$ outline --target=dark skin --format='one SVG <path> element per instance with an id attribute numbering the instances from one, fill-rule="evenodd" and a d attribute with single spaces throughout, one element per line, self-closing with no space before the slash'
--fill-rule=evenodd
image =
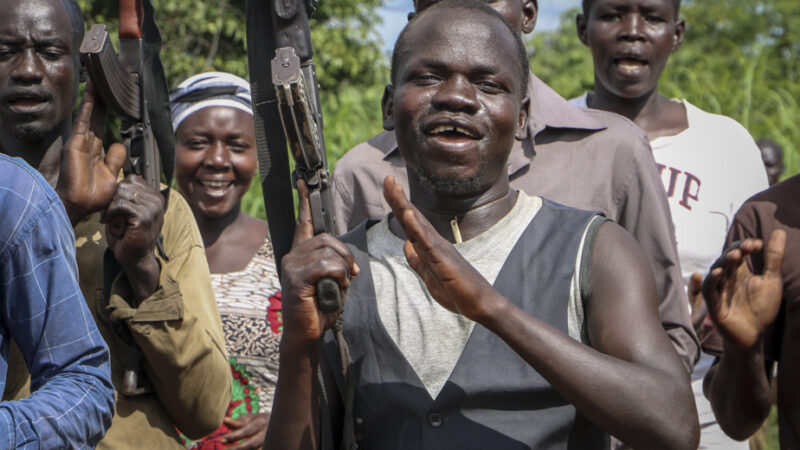
<path id="1" fill-rule="evenodd" d="M 520 33 L 529 34 L 534 30 L 538 16 L 538 0 L 497 0 L 488 2 L 489 6 L 496 10 L 499 13 L 511 24 L 513 29 Z M 409 13 L 409 20 L 417 13 L 440 0 L 414 0 L 415 12 Z"/>
<path id="2" fill-rule="evenodd" d="M 711 404 L 718 422 L 725 433 L 738 440 L 746 439 L 758 430 L 769 413 L 771 405 L 771 374 L 764 370 L 763 335 L 768 326 L 775 320 L 780 308 L 783 287 L 781 271 L 786 245 L 786 233 L 781 229 L 773 233 L 765 250 L 763 275 L 753 274 L 745 260 L 747 256 L 762 251 L 764 243 L 759 239 L 745 239 L 717 260 L 704 281 L 703 290 L 715 326 L 724 339 L 723 353 L 719 361 L 709 371 L 704 380 L 704 391 Z"/>
<path id="3" fill-rule="evenodd" d="M 252 117 L 245 112 L 237 109 L 217 106 L 201 109 L 185 119 L 176 131 L 176 179 L 180 188 L 192 210 L 204 241 L 209 268 L 212 273 L 227 273 L 243 270 L 269 234 L 266 222 L 252 217 L 241 211 L 241 201 L 257 171 L 257 162 L 254 127 Z M 247 414 L 234 419 L 225 416 L 223 422 L 231 431 L 220 439 L 224 443 L 237 443 L 227 448 L 238 450 L 261 448 L 264 441 L 270 414 L 263 412 L 256 414 Z"/>
<path id="4" fill-rule="evenodd" d="M 72 107 L 77 96 L 79 79 L 81 75 L 77 49 L 67 12 L 61 0 L 10 0 L 3 5 L 8 11 L 0 22 L 0 144 L 4 153 L 21 157 L 38 169 L 55 188 L 74 226 L 94 212 L 103 211 L 102 219 L 107 225 L 107 241 L 131 285 L 135 304 L 148 297 L 157 289 L 160 269 L 154 250 L 163 220 L 163 202 L 159 193 L 134 176 L 127 177 L 118 184 L 117 178 L 125 156 L 126 149 L 118 144 L 112 145 L 104 155 L 99 130 L 103 127 L 101 114 L 94 114 L 95 101 L 91 88 L 87 89 L 74 130 L 72 126 Z"/>
<path id="5" fill-rule="evenodd" d="M 252 117 L 244 111 L 227 107 L 211 107 L 199 110 L 185 119 L 176 132 L 176 179 L 193 212 L 204 241 L 209 267 L 212 273 L 225 273 L 239 271 L 245 268 L 269 233 L 266 222 L 252 217 L 241 211 L 241 200 L 246 193 L 257 170 L 257 162 L 254 127 Z"/>
<path id="6" fill-rule="evenodd" d="M 578 37 L 591 50 L 595 69 L 595 91 L 589 94 L 587 101 L 589 107 L 618 113 L 630 119 L 646 132 L 650 140 L 663 136 L 675 135 L 687 128 L 688 124 L 685 108 L 681 103 L 667 98 L 658 92 L 658 81 L 671 54 L 678 50 L 683 40 L 685 25 L 683 19 L 679 21 L 673 0 L 592 0 L 587 14 L 579 14 L 576 19 Z"/>
<path id="7" fill-rule="evenodd" d="M 601 226 L 592 258 L 591 298 L 587 302 L 587 327 L 593 347 L 582 345 L 564 333 L 523 312 L 496 291 L 453 247 L 451 236 L 438 230 L 447 230 L 453 213 L 463 218 L 465 239 L 485 231 L 509 209 L 503 198 L 518 195 L 508 185 L 508 176 L 495 167 L 503 167 L 517 131 L 526 127 L 528 101 L 522 100 L 520 75 L 505 63 L 514 52 L 512 37 L 500 22 L 474 12 L 436 9 L 415 22 L 409 55 L 400 65 L 395 86 L 386 91 L 393 99 L 384 107 L 384 124 L 394 124 L 401 152 L 408 158 L 413 151 L 419 153 L 413 167 L 409 161 L 410 200 L 390 176 L 384 183 L 384 196 L 393 211 L 391 230 L 406 241 L 404 251 L 410 266 L 420 275 L 433 297 L 444 307 L 481 324 L 499 336 L 595 424 L 636 448 L 689 448 L 698 446 L 699 431 L 687 374 L 658 322 L 654 281 L 639 247 L 627 233 L 613 223 Z M 315 283 L 321 276 L 333 276 L 345 290 L 359 270 L 348 247 L 329 235 L 312 236 L 307 191 L 300 187 L 301 205 L 297 232 L 292 250 L 284 259 L 285 330 L 281 347 L 281 368 L 266 448 L 317 448 L 319 430 L 314 369 L 325 358 L 318 358 L 320 337 L 335 319 L 335 314 L 322 314 L 315 305 Z M 471 178 L 480 164 L 482 151 L 487 165 L 473 191 L 456 195 L 432 191 L 420 182 L 420 171 L 446 177 Z M 445 112 L 450 118 L 449 126 L 461 126 L 472 132 L 471 142 L 458 133 L 441 134 L 427 126 Z M 460 163 L 453 170 L 440 162 L 444 153 Z M 333 404 L 334 428 L 341 424 L 341 406 Z M 431 214 L 436 205 L 450 205 L 447 214 Z M 508 105 L 512 105 L 513 120 L 508 121 Z M 485 81 L 498 86 L 487 91 Z M 490 31 L 494 40 L 484 39 Z"/>

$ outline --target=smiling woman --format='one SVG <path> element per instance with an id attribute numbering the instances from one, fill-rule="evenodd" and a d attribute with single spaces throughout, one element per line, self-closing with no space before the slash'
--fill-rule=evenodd
<path id="1" fill-rule="evenodd" d="M 176 137 L 176 179 L 194 214 L 203 239 L 226 341 L 233 379 L 233 396 L 221 429 L 198 442 L 185 442 L 193 448 L 216 448 L 220 444 L 245 440 L 248 446 L 260 447 L 266 431 L 278 367 L 278 345 L 282 328 L 279 284 L 266 222 L 249 216 L 241 210 L 241 202 L 257 170 L 256 147 L 248 82 L 233 75 L 215 72 L 197 75 L 184 81 L 170 96 Z"/>

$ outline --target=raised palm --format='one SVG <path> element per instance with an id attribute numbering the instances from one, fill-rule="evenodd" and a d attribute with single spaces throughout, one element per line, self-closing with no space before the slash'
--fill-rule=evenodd
<path id="1" fill-rule="evenodd" d="M 713 320 L 720 333 L 728 340 L 741 349 L 750 349 L 757 343 L 764 331 L 775 319 L 780 308 L 782 293 L 782 283 L 781 270 L 786 244 L 786 233 L 782 230 L 776 230 L 771 237 L 765 252 L 764 274 L 754 275 L 745 261 L 745 257 L 761 250 L 763 245 L 761 240 L 747 239 L 741 242 L 737 248 L 727 251 L 714 265 L 705 280 L 703 290 Z"/>

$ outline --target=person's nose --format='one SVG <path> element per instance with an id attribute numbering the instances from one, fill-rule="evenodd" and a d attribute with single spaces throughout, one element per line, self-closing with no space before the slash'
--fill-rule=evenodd
<path id="1" fill-rule="evenodd" d="M 204 162 L 207 167 L 213 168 L 218 170 L 222 169 L 226 169 L 230 167 L 230 152 L 225 143 L 218 140 L 216 140 L 211 143 Z"/>
<path id="2" fill-rule="evenodd" d="M 433 105 L 436 109 L 458 112 L 474 113 L 480 107 L 476 95 L 476 88 L 465 76 L 453 76 L 443 82 L 438 90 L 432 99 Z"/>
<path id="3" fill-rule="evenodd" d="M 44 73 L 41 61 L 34 48 L 28 48 L 21 51 L 17 56 L 17 61 L 12 72 L 12 80 L 19 83 L 26 84 L 36 84 L 42 81 Z"/>
<path id="4" fill-rule="evenodd" d="M 643 27 L 645 23 L 643 17 L 639 14 L 635 14 L 625 14 L 622 19 L 622 28 L 620 37 L 625 40 L 632 41 L 643 40 L 644 36 Z"/>

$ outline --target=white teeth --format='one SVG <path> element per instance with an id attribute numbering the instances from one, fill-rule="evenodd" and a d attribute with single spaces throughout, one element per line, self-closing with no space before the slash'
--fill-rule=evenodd
<path id="1" fill-rule="evenodd" d="M 201 183 L 205 186 L 213 188 L 222 188 L 226 187 L 232 183 L 228 181 L 206 180 L 208 181 L 201 181 Z"/>
<path id="2" fill-rule="evenodd" d="M 461 127 L 457 126 L 452 126 L 443 125 L 435 127 L 433 130 L 431 130 L 430 134 L 434 135 L 447 132 L 457 132 L 465 135 L 471 138 L 475 137 L 471 132 Z"/>

